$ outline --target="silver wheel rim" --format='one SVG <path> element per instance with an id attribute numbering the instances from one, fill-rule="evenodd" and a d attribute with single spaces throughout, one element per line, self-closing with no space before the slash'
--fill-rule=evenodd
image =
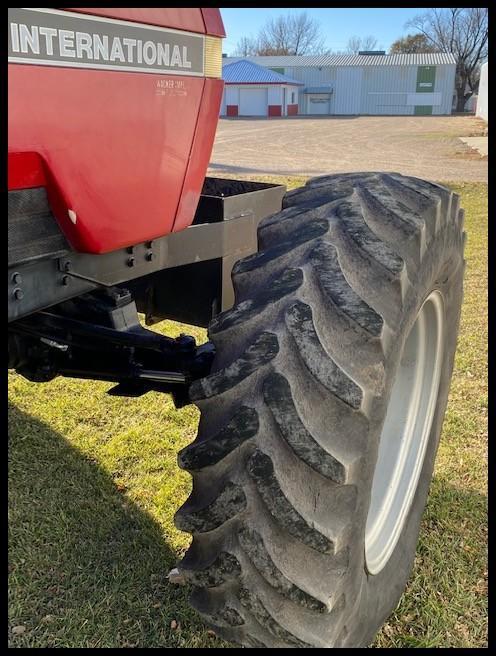
<path id="1" fill-rule="evenodd" d="M 426 451 L 437 401 L 441 369 L 444 325 L 444 308 L 443 297 L 439 291 L 434 291 L 427 298 L 420 309 L 414 324 L 404 344 L 399 367 L 396 375 L 380 440 L 378 457 L 372 484 L 371 502 L 367 519 L 365 537 L 365 559 L 369 574 L 378 574 L 387 563 L 398 541 L 415 495 Z"/>

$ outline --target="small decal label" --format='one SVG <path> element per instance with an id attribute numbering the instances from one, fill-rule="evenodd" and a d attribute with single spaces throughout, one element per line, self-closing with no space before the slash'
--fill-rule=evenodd
<path id="1" fill-rule="evenodd" d="M 202 35 L 124 21 L 78 14 L 73 12 L 43 9 L 9 8 L 9 39 L 8 52 L 9 62 L 13 63 L 142 72 L 158 74 L 200 76 L 204 75 L 204 36 Z"/>
<path id="2" fill-rule="evenodd" d="M 159 79 L 156 83 L 156 95 L 161 96 L 184 96 L 188 95 L 184 80 L 172 79 Z"/>

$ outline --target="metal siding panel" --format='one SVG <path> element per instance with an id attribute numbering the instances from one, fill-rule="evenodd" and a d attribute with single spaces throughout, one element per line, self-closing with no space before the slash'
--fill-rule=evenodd
<path id="1" fill-rule="evenodd" d="M 476 115 L 481 118 L 487 122 L 488 120 L 488 61 L 482 65 L 479 86 L 478 98 L 477 102 Z"/>
<path id="2" fill-rule="evenodd" d="M 337 115 L 355 115 L 360 113 L 361 88 L 363 69 L 352 67 L 339 67 L 337 71 L 335 88 L 334 113 Z"/>
<path id="3" fill-rule="evenodd" d="M 268 88 L 268 105 L 282 105 L 282 91 L 281 87 L 277 86 L 273 86 Z"/>
<path id="4" fill-rule="evenodd" d="M 317 67 L 296 67 L 291 69 L 287 69 L 288 75 L 291 70 L 290 77 L 294 79 L 302 82 L 307 86 L 329 86 L 329 83 L 335 81 L 335 73 L 336 69 L 331 67 L 324 67 L 320 69 Z"/>
<path id="5" fill-rule="evenodd" d="M 442 96 L 439 105 L 433 107 L 432 113 L 435 115 L 445 114 L 446 96 L 446 88 L 447 90 L 446 80 L 448 72 L 446 67 L 437 67 L 435 82 L 434 91 Z M 450 107 L 452 100 L 452 93 L 450 96 Z"/>
<path id="6" fill-rule="evenodd" d="M 336 113 L 335 109 L 336 105 L 336 84 L 337 68 L 335 68 L 331 70 L 335 71 L 334 72 L 333 84 L 334 90 L 332 94 L 330 95 L 329 106 L 329 114 L 332 115 Z"/>
<path id="7" fill-rule="evenodd" d="M 415 90 L 416 78 L 416 67 L 392 67 L 377 66 L 364 68 L 364 72 L 362 92 L 362 113 L 370 115 L 412 115 L 413 109 L 407 106 L 407 93 Z"/>
<path id="8" fill-rule="evenodd" d="M 452 114 L 452 98 L 455 91 L 456 75 L 456 66 L 450 66 L 449 69 L 450 73 L 447 77 L 446 100 L 447 104 L 445 108 L 446 110 L 446 114 Z"/>
<path id="9" fill-rule="evenodd" d="M 226 114 L 226 87 L 224 87 L 221 104 L 220 115 L 221 116 L 225 116 Z"/>
<path id="10" fill-rule="evenodd" d="M 225 86 L 226 101 L 226 105 L 239 105 L 239 87 L 235 86 Z"/>
<path id="11" fill-rule="evenodd" d="M 440 107 L 442 99 L 440 92 L 430 93 L 420 93 L 412 93 L 407 95 L 407 105 L 424 106 Z"/>
<path id="12" fill-rule="evenodd" d="M 441 93 L 441 105 L 433 107 L 433 114 L 438 115 L 450 115 L 452 111 L 452 100 L 454 92 L 455 80 L 456 66 L 452 65 L 453 66 L 441 66 L 437 67 L 435 87 L 435 91 Z"/>

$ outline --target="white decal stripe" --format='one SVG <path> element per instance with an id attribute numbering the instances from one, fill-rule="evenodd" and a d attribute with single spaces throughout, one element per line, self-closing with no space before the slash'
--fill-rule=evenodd
<path id="1" fill-rule="evenodd" d="M 9 52 L 8 63 L 75 68 L 84 68 L 102 70 L 148 73 L 163 75 L 180 75 L 192 77 L 205 77 L 205 35 L 193 32 L 124 20 L 48 8 L 19 8 L 19 11 L 28 12 L 36 22 L 35 15 L 38 15 L 38 20 L 42 20 L 41 15 L 53 16 L 53 19 L 69 20 L 76 19 L 81 23 L 81 29 L 90 29 L 90 24 L 100 23 L 103 31 L 93 35 L 94 39 L 100 34 L 105 38 L 105 25 L 114 30 L 114 36 L 109 32 L 108 39 L 113 39 L 113 47 L 118 47 L 120 37 L 126 42 L 126 33 L 134 36 L 134 30 L 140 30 L 137 36 L 146 39 L 147 32 L 152 40 L 150 44 L 154 44 L 154 39 L 159 40 L 164 37 L 168 37 L 167 41 L 176 36 L 191 40 L 189 44 L 193 49 L 194 54 L 193 65 L 193 70 L 188 70 L 191 66 L 187 59 L 186 46 L 183 41 L 173 45 L 174 49 L 170 66 L 157 67 L 155 61 L 147 61 L 148 65 L 138 60 L 137 65 L 133 65 L 133 54 L 128 43 L 128 55 L 131 59 L 126 64 L 123 59 L 119 57 L 123 64 L 118 65 L 108 60 L 107 56 L 103 57 L 104 61 L 96 64 L 91 55 L 90 46 L 83 51 L 89 53 L 89 60 L 67 59 L 67 57 L 75 57 L 75 55 L 64 52 L 51 56 L 53 52 L 35 53 L 42 56 L 32 56 L 28 57 L 16 53 L 19 49 L 18 43 L 14 53 Z M 12 38 L 12 44 L 16 46 L 16 33 L 9 36 L 9 50 L 11 50 L 10 45 L 10 38 Z M 120 25 L 129 31 L 123 31 L 122 37 L 118 35 Z M 62 35 L 63 29 L 55 24 L 54 28 Z M 178 49 L 182 48 L 184 60 L 181 60 Z M 53 42 L 47 40 L 46 51 Z M 187 61 L 188 65 L 183 66 L 181 61 Z M 118 58 L 111 53 L 111 60 Z M 41 34 L 42 29 L 34 26 L 33 30 L 40 29 Z M 76 31 L 76 37 L 80 34 L 87 35 Z M 178 63 L 181 68 L 173 68 Z M 73 22 L 72 30 L 77 29 Z M 95 24 L 93 30 L 99 30 Z M 137 44 L 143 43 L 138 38 Z M 156 50 L 151 50 L 155 57 Z M 9 8 L 9 20 L 11 20 L 10 15 L 11 10 Z M 129 41 L 137 42 L 131 37 Z M 66 23 L 66 29 L 71 25 Z M 121 45 L 119 52 L 123 53 Z M 12 8 L 12 12 L 18 11 Z M 14 19 L 12 26 L 16 24 Z M 22 53 L 26 53 L 24 47 Z M 167 65 L 169 62 L 167 53 Z M 118 55 L 119 48 L 115 54 Z M 71 52 L 73 48 L 71 43 Z"/>
<path id="2" fill-rule="evenodd" d="M 47 60 L 9 57 L 7 62 L 20 65 L 37 65 L 59 67 L 90 69 L 108 70 L 124 72 L 141 72 L 145 73 L 165 76 L 172 75 L 179 76 L 204 77 L 204 73 L 172 69 L 166 69 L 160 70 L 149 67 L 145 68 L 143 67 L 117 66 L 102 64 L 72 62 L 55 60 Z"/>

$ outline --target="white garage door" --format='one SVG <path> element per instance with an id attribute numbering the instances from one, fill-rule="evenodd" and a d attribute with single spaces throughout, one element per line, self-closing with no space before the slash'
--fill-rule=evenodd
<path id="1" fill-rule="evenodd" d="M 267 116 L 268 111 L 267 104 L 267 89 L 246 89 L 240 88 L 239 115 L 244 116 Z"/>
<path id="2" fill-rule="evenodd" d="M 310 95 L 308 98 L 308 114 L 320 114 L 329 115 L 329 95 L 325 94 L 318 94 L 316 95 Z"/>

